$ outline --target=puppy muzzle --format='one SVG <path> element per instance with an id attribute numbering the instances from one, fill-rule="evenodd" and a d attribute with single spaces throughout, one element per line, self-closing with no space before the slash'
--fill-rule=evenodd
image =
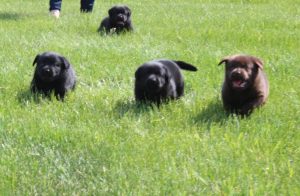
<path id="1" fill-rule="evenodd" d="M 41 78 L 42 79 L 45 81 L 53 81 L 55 79 L 54 74 L 52 69 L 48 67 L 44 67 L 44 68 L 40 70 L 39 75 Z"/>
<path id="2" fill-rule="evenodd" d="M 230 76 L 231 84 L 233 88 L 238 89 L 242 89 L 246 87 L 246 80 L 244 76 L 243 77 L 242 73 L 238 72 L 233 72 Z"/>
<path id="3" fill-rule="evenodd" d="M 156 77 L 149 77 L 146 82 L 147 91 L 150 92 L 157 92 L 161 89 L 161 85 L 159 79 Z"/>
<path id="4" fill-rule="evenodd" d="M 121 14 L 119 14 L 118 16 L 117 14 L 116 20 L 116 24 L 120 26 L 124 26 L 127 19 L 126 16 L 125 16 Z"/>
<path id="5" fill-rule="evenodd" d="M 51 77 L 53 75 L 51 70 L 48 68 L 44 69 L 43 68 L 42 74 L 46 77 Z"/>

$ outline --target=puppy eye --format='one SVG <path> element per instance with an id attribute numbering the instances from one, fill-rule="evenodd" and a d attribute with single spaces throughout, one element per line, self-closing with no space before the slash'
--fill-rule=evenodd
<path id="1" fill-rule="evenodd" d="M 247 66 L 248 65 L 244 64 L 240 66 L 243 68 L 247 68 Z"/>
<path id="2" fill-rule="evenodd" d="M 234 65 L 226 65 L 226 68 L 231 70 L 232 69 L 236 68 L 235 67 Z"/>
<path id="3" fill-rule="evenodd" d="M 60 67 L 60 64 L 56 63 L 55 65 L 56 67 Z"/>

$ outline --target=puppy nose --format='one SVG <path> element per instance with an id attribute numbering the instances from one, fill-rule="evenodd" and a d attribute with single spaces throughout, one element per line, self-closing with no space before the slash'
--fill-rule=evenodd
<path id="1" fill-rule="evenodd" d="M 153 88 L 157 87 L 159 82 L 158 82 L 157 78 L 152 77 L 147 80 L 147 85 L 149 88 Z"/>
<path id="2" fill-rule="evenodd" d="M 124 18 L 123 14 L 119 14 L 118 17 L 119 19 L 123 19 Z"/>
<path id="3" fill-rule="evenodd" d="M 242 79 L 243 78 L 242 73 L 241 71 L 235 71 L 237 72 L 233 72 L 231 75 L 232 78 L 237 79 Z"/>
<path id="4" fill-rule="evenodd" d="M 43 73 L 48 76 L 52 75 L 51 74 L 51 70 L 49 68 L 45 68 L 44 70 L 43 68 Z"/>
<path id="5" fill-rule="evenodd" d="M 241 74 L 239 71 L 235 71 L 237 72 L 233 72 L 232 75 L 233 77 L 238 76 Z"/>

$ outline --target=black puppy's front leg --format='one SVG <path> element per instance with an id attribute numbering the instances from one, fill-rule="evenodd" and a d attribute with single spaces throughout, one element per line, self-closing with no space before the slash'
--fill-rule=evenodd
<path id="1" fill-rule="evenodd" d="M 111 26 L 110 24 L 110 20 L 107 16 L 101 23 L 100 26 L 97 31 L 102 35 L 104 35 L 109 34 Z"/>
<path id="2" fill-rule="evenodd" d="M 56 98 L 58 99 L 56 100 L 64 101 L 65 96 L 66 92 L 66 89 L 62 88 L 57 88 L 59 89 L 55 89 L 55 93 L 54 93 Z"/>
<path id="3" fill-rule="evenodd" d="M 30 89 L 32 93 L 37 93 L 41 92 L 41 85 L 37 85 L 40 83 L 42 83 L 38 77 L 37 77 L 35 73 L 33 80 L 32 78 L 32 80 L 30 85 Z"/>
<path id="4" fill-rule="evenodd" d="M 133 27 L 131 23 L 129 23 L 129 25 L 128 23 L 126 27 L 125 27 L 127 31 L 133 31 Z"/>
<path id="5" fill-rule="evenodd" d="M 37 93 L 44 95 L 42 96 L 49 97 L 50 99 L 51 89 L 42 88 L 44 87 L 37 84 L 39 83 L 35 83 L 37 82 L 33 80 L 30 87 L 30 91 L 34 94 L 39 94 Z"/>
<path id="6" fill-rule="evenodd" d="M 38 91 L 37 87 L 34 81 L 31 83 L 30 90 L 32 93 L 37 93 Z"/>
<path id="7" fill-rule="evenodd" d="M 145 92 L 141 89 L 137 88 L 136 90 L 135 88 L 135 97 L 136 101 L 141 102 L 145 102 L 146 100 Z"/>

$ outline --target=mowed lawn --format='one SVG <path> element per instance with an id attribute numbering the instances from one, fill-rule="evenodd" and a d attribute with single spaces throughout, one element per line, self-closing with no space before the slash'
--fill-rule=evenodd
<path id="1" fill-rule="evenodd" d="M 0 195 L 276 195 L 300 195 L 300 17 L 300 2 L 296 0 L 190 0 L 108 1 L 96 0 L 93 14 L 79 14 L 79 0 L 63 0 L 61 17 L 57 20 L 48 15 L 48 1 L 34 0 L 3 1 L 0 6 Z M 262 58 L 270 84 L 270 95 L 266 105 L 252 114 L 250 118 L 242 119 L 236 116 L 227 116 L 223 109 L 220 95 L 224 72 L 224 66 L 216 66 L 222 57 L 236 53 L 249 54 Z M 139 65 L 150 60 L 161 58 L 182 60 L 197 66 L 198 72 L 183 71 L 185 79 L 185 96 L 160 108 L 136 105 L 133 92 L 135 71 Z M 76 90 L 68 95 L 65 102 L 36 98 L 28 91 L 34 69 L 32 63 L 36 55 L 45 51 L 55 51 L 67 57 L 76 70 L 78 80 Z M 131 8 L 134 33 L 118 36 L 101 37 L 96 31 L 102 18 L 107 15 L 107 9 L 118 3 L 125 3 Z"/>

